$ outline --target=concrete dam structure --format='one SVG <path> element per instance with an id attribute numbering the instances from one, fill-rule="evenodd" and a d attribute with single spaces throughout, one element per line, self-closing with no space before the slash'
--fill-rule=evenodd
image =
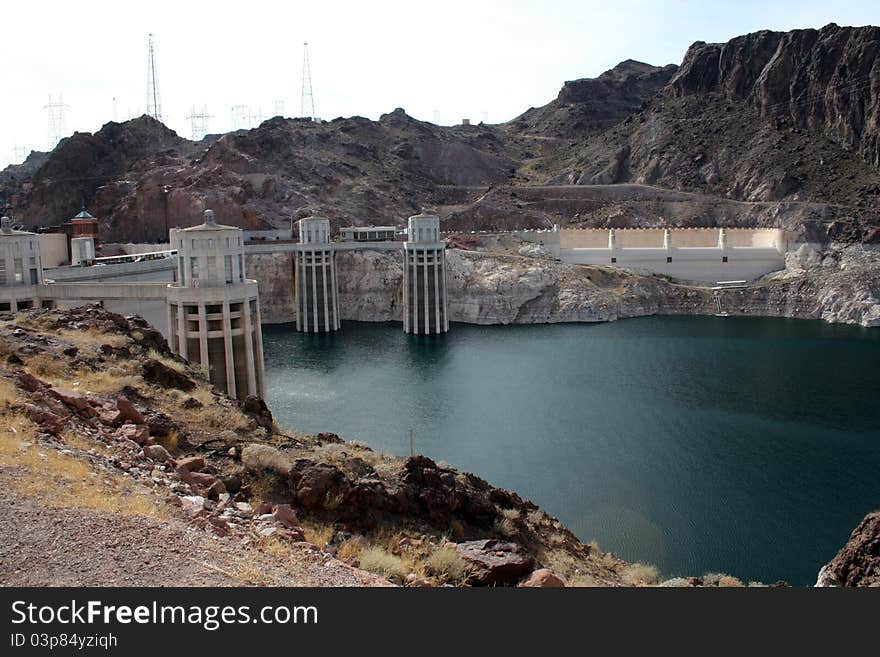
<path id="1" fill-rule="evenodd" d="M 409 218 L 407 240 L 404 244 L 404 284 L 403 297 L 404 303 L 403 318 L 404 332 L 416 334 L 439 334 L 449 331 L 446 273 L 445 242 L 440 238 L 439 217 L 421 214 Z"/>
<path id="2" fill-rule="evenodd" d="M 571 229 L 555 230 L 548 234 L 547 245 L 561 261 L 574 264 L 616 266 L 646 271 L 684 280 L 711 283 L 734 280 L 749 281 L 785 267 L 785 241 L 782 229 L 721 228 L 616 229 Z"/>
<path id="3" fill-rule="evenodd" d="M 311 217 L 297 221 L 300 240 L 294 249 L 294 280 L 296 311 L 296 329 L 302 332 L 329 332 L 338 330 L 340 326 L 338 310 L 338 291 L 336 278 L 335 253 L 330 241 L 330 224 L 328 219 Z"/>
<path id="4" fill-rule="evenodd" d="M 207 372 L 212 383 L 233 398 L 243 398 L 249 395 L 264 397 L 263 348 L 257 282 L 245 278 L 242 229 L 216 224 L 212 210 L 206 210 L 204 224 L 186 229 L 171 229 L 170 243 L 177 248 L 178 278 L 176 283 L 166 287 L 170 349 L 185 359 L 198 364 Z"/>

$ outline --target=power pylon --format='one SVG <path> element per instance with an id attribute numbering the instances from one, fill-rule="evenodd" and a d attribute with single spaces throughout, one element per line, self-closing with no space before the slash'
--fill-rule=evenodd
<path id="1" fill-rule="evenodd" d="M 301 106 L 301 116 L 310 118 L 313 122 L 316 118 L 309 59 L 308 43 L 304 41 L 303 60 L 302 87 Z"/>
<path id="2" fill-rule="evenodd" d="M 204 104 L 200 112 L 196 112 L 196 108 L 193 104 L 190 115 L 186 117 L 191 123 L 191 137 L 193 141 L 201 141 L 208 133 L 208 121 L 214 117 L 208 114 L 207 108 Z"/>
<path id="3" fill-rule="evenodd" d="M 47 105 L 42 108 L 47 111 L 48 121 L 48 151 L 52 151 L 64 136 L 65 130 L 65 126 L 64 111 L 68 106 L 63 103 L 63 95 L 59 94 L 58 102 L 53 102 L 51 94 L 50 96 Z"/>
<path id="4" fill-rule="evenodd" d="M 230 109 L 230 125 L 233 132 L 247 127 L 246 122 L 248 118 L 247 114 L 248 110 L 247 105 L 233 105 Z"/>
<path id="5" fill-rule="evenodd" d="M 162 120 L 161 104 L 156 73 L 155 51 L 152 32 L 148 36 L 148 69 L 147 92 L 146 114 L 161 122 Z"/>

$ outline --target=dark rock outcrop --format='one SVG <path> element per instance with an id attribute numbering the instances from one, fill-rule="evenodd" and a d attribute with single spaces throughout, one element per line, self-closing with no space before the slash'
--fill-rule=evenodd
<path id="1" fill-rule="evenodd" d="M 735 38 L 724 44 L 695 43 L 688 51 L 678 72 L 670 86 L 679 95 L 717 93 L 724 97 L 746 101 L 758 109 L 765 119 L 790 121 L 794 126 L 823 134 L 845 148 L 857 151 L 871 167 L 880 169 L 880 42 L 880 27 L 846 27 L 830 24 L 819 30 L 808 29 L 785 32 L 763 31 Z"/>
<path id="2" fill-rule="evenodd" d="M 530 109 L 509 123 L 510 128 L 517 133 L 535 134 L 563 138 L 577 138 L 609 128 L 641 109 L 645 103 L 665 87 L 677 70 L 675 64 L 659 67 L 632 60 L 626 60 L 595 78 L 586 78 L 565 82 L 556 99 L 543 107 Z"/>
<path id="3" fill-rule="evenodd" d="M 155 359 L 148 359 L 143 364 L 141 369 L 144 379 L 149 382 L 167 388 L 172 388 L 187 392 L 192 390 L 197 386 L 191 378 Z"/>
<path id="4" fill-rule="evenodd" d="M 535 566 L 535 559 L 518 543 L 505 542 L 494 539 L 487 539 L 459 543 L 456 547 L 458 554 L 469 564 L 471 571 L 469 578 L 469 584 L 485 586 L 502 586 L 514 584 L 523 577 L 531 572 Z"/>

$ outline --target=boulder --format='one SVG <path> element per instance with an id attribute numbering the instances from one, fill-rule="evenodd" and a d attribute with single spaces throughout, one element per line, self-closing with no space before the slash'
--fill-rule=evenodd
<path id="1" fill-rule="evenodd" d="M 130 401 L 120 396 L 115 401 L 116 408 L 119 414 L 119 419 L 121 423 L 128 422 L 135 424 L 146 424 L 144 417 Z"/>
<path id="2" fill-rule="evenodd" d="M 183 471 L 188 472 L 200 470 L 205 467 L 205 459 L 201 456 L 193 456 L 180 459 L 176 461 L 176 468 L 179 472 Z"/>
<path id="3" fill-rule="evenodd" d="M 295 512 L 289 504 L 279 504 L 274 507 L 273 515 L 276 521 L 286 528 L 291 529 L 298 528 L 299 525 L 297 516 Z"/>
<path id="4" fill-rule="evenodd" d="M 147 427 L 143 425 L 127 424 L 122 425 L 117 432 L 118 436 L 132 441 L 142 446 L 149 438 L 149 432 Z"/>
<path id="5" fill-rule="evenodd" d="M 880 586 L 880 510 L 867 515 L 853 531 L 848 541 L 833 559 L 820 570 L 816 587 L 863 587 Z"/>
<path id="6" fill-rule="evenodd" d="M 564 581 L 557 576 L 550 570 L 542 568 L 534 571 L 529 578 L 520 584 L 521 587 L 540 587 L 544 588 L 557 587 L 565 587 Z"/>
<path id="7" fill-rule="evenodd" d="M 272 432 L 274 425 L 274 420 L 271 412 L 267 406 L 264 400 L 253 395 L 248 395 L 241 404 L 241 408 L 244 413 L 255 420 L 257 424 L 265 429 L 268 433 Z"/>
<path id="8" fill-rule="evenodd" d="M 171 456 L 163 446 L 159 445 L 148 445 L 143 447 L 143 454 L 147 457 L 157 461 L 163 462 L 171 460 Z"/>
<path id="9" fill-rule="evenodd" d="M 299 459 L 294 464 L 289 475 L 291 485 L 295 491 L 297 499 L 302 506 L 308 509 L 326 508 L 328 504 L 332 506 L 334 500 L 343 498 L 350 488 L 350 482 L 344 473 L 334 466 L 326 464 L 321 464 L 305 459 Z"/>
<path id="10" fill-rule="evenodd" d="M 510 542 L 504 542 L 494 539 L 484 539 L 459 543 L 456 548 L 459 555 L 468 563 L 470 571 L 469 582 L 474 585 L 501 586 L 514 584 L 524 576 L 532 572 L 535 565 L 535 560 L 521 545 Z"/>
<path id="11" fill-rule="evenodd" d="M 31 404 L 25 404 L 24 409 L 27 417 L 37 424 L 42 432 L 54 435 L 58 435 L 63 430 L 67 423 L 67 417 L 56 414 L 50 411 Z"/>
<path id="12" fill-rule="evenodd" d="M 191 515 L 195 515 L 203 511 L 205 508 L 206 499 L 204 497 L 197 495 L 187 495 L 179 498 L 184 511 Z"/>
<path id="13" fill-rule="evenodd" d="M 145 381 L 167 388 L 177 389 L 186 392 L 193 390 L 196 386 L 195 382 L 190 378 L 184 374 L 170 367 L 155 359 L 147 359 L 142 366 L 142 375 Z"/>

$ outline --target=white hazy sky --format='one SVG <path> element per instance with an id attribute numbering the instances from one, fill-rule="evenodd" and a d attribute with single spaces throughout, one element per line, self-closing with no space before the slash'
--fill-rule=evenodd
<path id="1" fill-rule="evenodd" d="M 247 105 L 254 116 L 273 117 L 277 101 L 284 102 L 284 116 L 299 116 L 303 41 L 309 41 L 316 113 L 324 119 L 356 115 L 372 118 L 400 106 L 419 119 L 449 124 L 466 117 L 498 123 L 552 100 L 565 80 L 596 76 L 627 57 L 658 65 L 679 62 L 692 41 L 721 41 L 756 30 L 880 23 L 880 4 L 875 0 L 711 1 L 669 0 L 422 1 L 350 0 L 201 2 L 153 0 L 137 2 L 7 0 L 0 11 L 0 168 L 21 158 L 19 153 L 47 148 L 47 100 L 64 95 L 66 133 L 98 130 L 104 122 L 144 114 L 146 102 L 148 32 L 154 33 L 160 95 L 165 123 L 183 136 L 190 137 L 190 108 L 208 106 L 210 132 L 230 130 L 232 105 Z"/>

